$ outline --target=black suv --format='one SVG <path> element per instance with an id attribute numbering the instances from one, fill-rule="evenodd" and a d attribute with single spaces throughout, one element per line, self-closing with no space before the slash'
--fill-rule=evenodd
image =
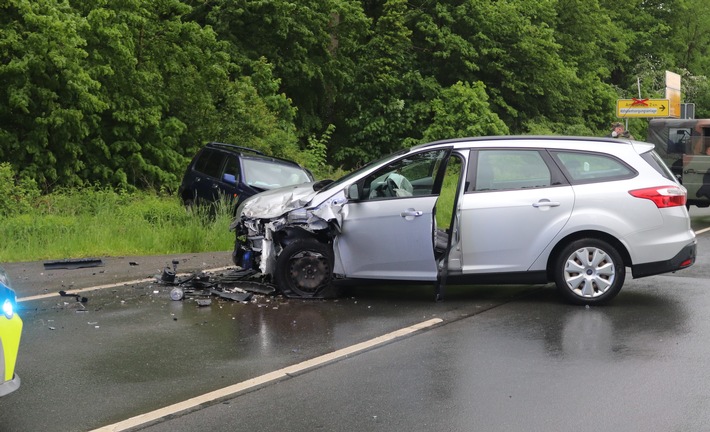
<path id="1" fill-rule="evenodd" d="M 178 193 L 186 206 L 195 203 L 211 203 L 223 197 L 233 198 L 236 206 L 247 198 L 265 190 L 314 181 L 309 171 L 292 161 L 267 156 L 262 152 L 252 149 L 224 143 L 210 142 L 199 151 L 188 166 Z"/>

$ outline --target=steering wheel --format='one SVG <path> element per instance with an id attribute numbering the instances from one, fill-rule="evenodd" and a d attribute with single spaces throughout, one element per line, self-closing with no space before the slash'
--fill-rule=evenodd
<path id="1" fill-rule="evenodd" d="M 410 181 L 405 177 L 400 174 L 394 173 L 390 173 L 385 180 L 386 184 L 386 190 L 389 196 L 398 197 L 405 197 L 413 195 L 413 187 Z"/>
<path id="2" fill-rule="evenodd" d="M 396 183 L 392 177 L 391 175 L 386 178 L 385 182 L 386 184 L 385 188 L 385 192 L 386 196 L 396 197 L 398 188 Z"/>

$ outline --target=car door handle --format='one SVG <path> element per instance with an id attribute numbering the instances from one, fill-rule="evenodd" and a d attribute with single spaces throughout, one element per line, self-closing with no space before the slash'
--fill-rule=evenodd
<path id="1" fill-rule="evenodd" d="M 538 208 L 557 207 L 561 205 L 559 202 L 554 202 L 544 199 L 537 202 L 538 203 L 533 203 L 533 207 Z"/>
<path id="2" fill-rule="evenodd" d="M 412 209 L 408 209 L 400 213 L 400 217 L 407 218 L 418 217 L 423 215 L 423 211 L 419 211 Z"/>
<path id="3" fill-rule="evenodd" d="M 684 174 L 700 174 L 694 169 L 689 169 L 684 171 Z"/>

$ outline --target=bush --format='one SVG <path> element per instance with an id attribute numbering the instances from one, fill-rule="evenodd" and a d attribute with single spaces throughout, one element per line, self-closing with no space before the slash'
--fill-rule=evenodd
<path id="1" fill-rule="evenodd" d="M 40 195 L 39 188 L 34 180 L 27 178 L 18 178 L 10 163 L 0 163 L 0 184 L 4 185 L 0 190 L 0 217 L 5 217 L 25 213 L 32 209 L 35 202 Z"/>

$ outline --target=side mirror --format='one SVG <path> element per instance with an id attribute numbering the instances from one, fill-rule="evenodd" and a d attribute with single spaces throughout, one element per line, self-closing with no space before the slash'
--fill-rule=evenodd
<path id="1" fill-rule="evenodd" d="M 223 176 L 223 180 L 224 182 L 229 184 L 236 185 L 236 179 L 235 175 L 231 174 L 226 174 L 226 172 Z"/>
<path id="2" fill-rule="evenodd" d="M 314 183 L 312 187 L 315 192 L 319 191 L 330 184 L 334 181 L 330 179 L 326 179 Z"/>
<path id="3" fill-rule="evenodd" d="M 357 184 L 351 184 L 347 189 L 346 193 L 346 197 L 350 200 L 356 201 L 360 199 L 359 192 L 359 190 Z"/>

